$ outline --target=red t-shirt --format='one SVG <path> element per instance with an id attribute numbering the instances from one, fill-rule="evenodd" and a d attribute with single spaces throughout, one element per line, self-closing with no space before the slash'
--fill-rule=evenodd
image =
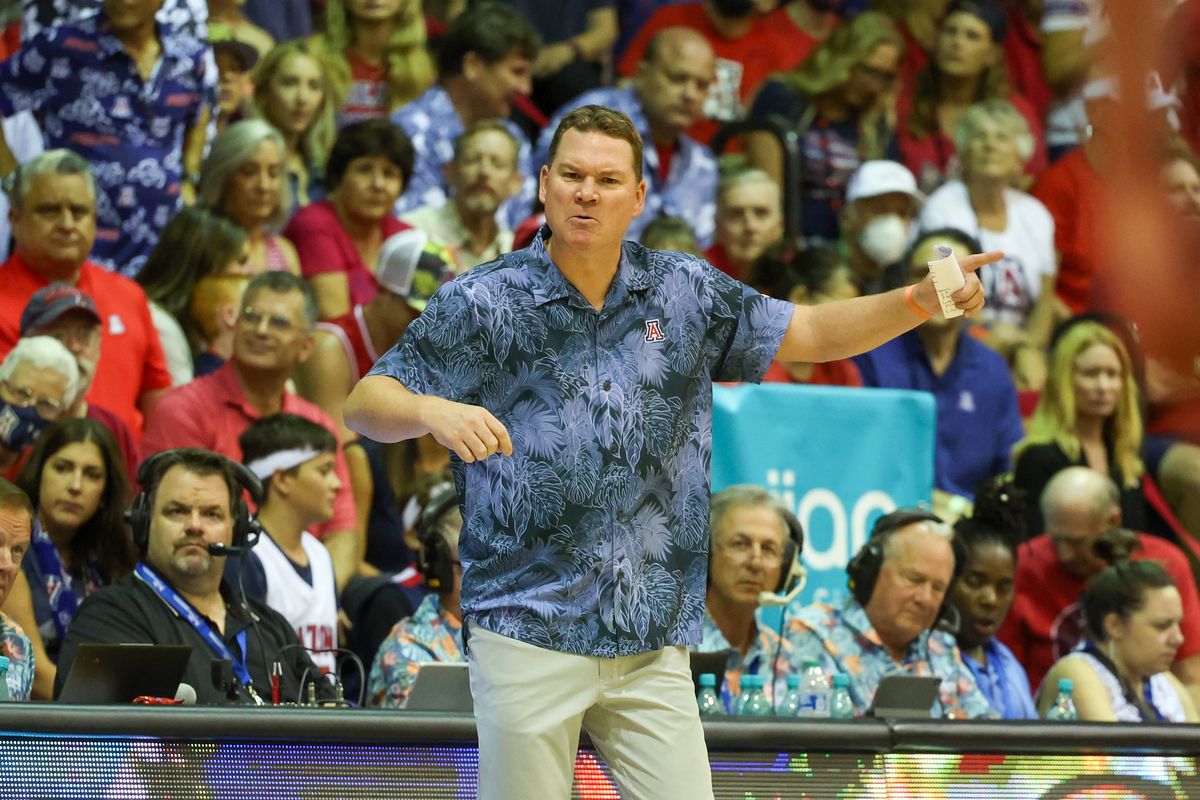
<path id="1" fill-rule="evenodd" d="M 338 110 L 339 124 L 343 126 L 355 121 L 386 116 L 388 110 L 387 106 L 386 79 L 387 71 L 385 65 L 371 65 L 351 51 L 346 51 L 345 56 L 350 68 L 351 80 L 343 106 Z"/>
<path id="2" fill-rule="evenodd" d="M 715 243 L 703 253 L 704 257 L 712 266 L 738 280 L 744 281 L 746 276 L 732 266 L 729 261 L 726 251 L 721 243 Z"/>
<path id="3" fill-rule="evenodd" d="M 741 118 L 748 99 L 769 75 L 796 66 L 812 48 L 810 36 L 808 44 L 801 40 L 796 26 L 790 22 L 787 28 L 772 22 L 772 15 L 756 17 L 748 33 L 736 38 L 727 38 L 716 29 L 704 9 L 703 3 L 680 3 L 659 8 L 629 45 L 618 63 L 619 74 L 625 77 L 633 76 L 649 42 L 657 32 L 669 27 L 681 26 L 694 29 L 710 42 L 717 57 L 717 77 L 710 89 L 705 105 L 706 118 L 687 130 L 690 136 L 706 144 L 724 121 Z"/>
<path id="4" fill-rule="evenodd" d="M 1100 253 L 1097 243 L 1097 225 L 1103 218 L 1103 200 L 1105 188 L 1101 177 L 1087 160 L 1082 147 L 1069 152 L 1041 173 L 1030 193 L 1050 210 L 1055 223 L 1055 245 L 1061 259 L 1055 289 L 1059 298 L 1076 313 L 1082 312 L 1087 306 Z"/>
<path id="5" fill-rule="evenodd" d="M 852 360 L 845 359 L 813 364 L 813 370 L 805 384 L 810 385 L 840 386 L 849 387 L 862 387 L 863 383 L 860 372 Z M 763 382 L 798 383 L 780 361 L 773 361 L 762 378 Z"/>
<path id="6" fill-rule="evenodd" d="M 143 457 L 175 447 L 204 447 L 241 463 L 242 457 L 238 436 L 261 415 L 247 400 L 232 361 L 218 370 L 172 390 L 154 409 L 147 422 L 142 448 Z M 284 392 L 281 412 L 296 414 L 324 426 L 339 439 L 335 461 L 335 470 L 342 484 L 334 502 L 334 514 L 330 520 L 317 528 L 316 535 L 356 529 L 355 506 L 338 428 L 319 407 L 291 392 Z"/>
<path id="7" fill-rule="evenodd" d="M 103 406 L 121 418 L 135 437 L 140 437 L 144 420 L 136 403 L 145 392 L 171 387 L 172 383 L 158 335 L 151 319 L 149 307 L 143 289 L 130 279 L 89 262 L 84 262 L 76 285 L 94 300 L 103 320 L 100 358 L 93 384 L 87 396 L 88 402 Z M 14 347 L 19 337 L 19 324 L 22 311 L 33 294 L 50 283 L 32 270 L 15 252 L 0 268 L 0 361 Z"/>
<path id="8" fill-rule="evenodd" d="M 364 305 L 377 295 L 378 288 L 373 275 L 374 265 L 366 265 L 339 220 L 331 200 L 321 200 L 304 207 L 293 216 L 283 233 L 295 245 L 300 261 L 302 274 L 306 279 L 321 274 L 339 272 L 347 274 L 351 305 Z M 383 239 L 412 227 L 389 213 L 379 222 Z"/>
<path id="9" fill-rule="evenodd" d="M 1082 612 L 1078 602 L 1086 583 L 1062 567 L 1049 536 L 1040 535 L 1021 545 L 1016 573 L 1014 602 L 998 633 L 998 638 L 1013 651 L 1014 656 L 1026 669 L 1031 687 L 1037 687 L 1055 661 L 1071 652 L 1084 635 Z M 1146 534 L 1138 534 L 1143 546 L 1133 554 L 1133 558 L 1159 561 L 1172 579 L 1182 596 L 1184 617 L 1181 626 L 1184 642 L 1177 655 L 1177 660 L 1183 660 L 1200 652 L 1200 602 L 1195 579 L 1183 551 L 1166 540 Z"/>

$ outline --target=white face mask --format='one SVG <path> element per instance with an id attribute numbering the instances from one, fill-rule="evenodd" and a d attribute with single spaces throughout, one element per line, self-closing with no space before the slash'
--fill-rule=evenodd
<path id="1" fill-rule="evenodd" d="M 858 242 L 863 251 L 872 261 L 881 266 L 888 266 L 900 260 L 908 245 L 909 224 L 898 214 L 886 214 L 875 218 L 865 225 L 858 235 Z"/>

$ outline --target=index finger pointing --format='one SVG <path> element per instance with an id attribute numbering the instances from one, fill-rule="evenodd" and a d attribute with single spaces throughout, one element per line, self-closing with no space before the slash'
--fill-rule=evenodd
<path id="1" fill-rule="evenodd" d="M 508 456 L 512 456 L 513 450 L 511 440 L 505 426 L 493 416 L 489 414 L 486 422 L 489 429 L 495 436 L 497 440 L 497 452 L 501 453 Z"/>
<path id="2" fill-rule="evenodd" d="M 959 264 L 965 274 L 975 271 L 986 265 L 997 262 L 1005 257 L 1004 253 L 1000 251 L 990 251 L 980 254 L 971 255 L 958 260 Z"/>

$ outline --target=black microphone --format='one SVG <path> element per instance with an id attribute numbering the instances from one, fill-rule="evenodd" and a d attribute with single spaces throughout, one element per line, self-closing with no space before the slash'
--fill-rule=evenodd
<path id="1" fill-rule="evenodd" d="M 246 547 L 226 545 L 219 543 L 211 543 L 206 546 L 208 554 L 215 556 L 222 556 L 239 555 L 247 551 Z"/>

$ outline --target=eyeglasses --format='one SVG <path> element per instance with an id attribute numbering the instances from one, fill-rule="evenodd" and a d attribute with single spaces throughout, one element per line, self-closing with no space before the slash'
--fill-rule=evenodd
<path id="1" fill-rule="evenodd" d="M 37 397 L 34 391 L 28 388 L 15 386 L 8 380 L 0 380 L 0 386 L 4 386 L 5 392 L 11 399 L 6 401 L 23 408 L 33 407 L 40 417 L 49 421 L 57 419 L 63 412 L 64 408 L 62 402 L 46 397 Z"/>
<path id="2" fill-rule="evenodd" d="M 771 543 L 759 544 L 739 535 L 732 540 L 721 542 L 717 547 L 738 560 L 748 560 L 757 553 L 766 566 L 777 566 L 781 564 L 783 559 L 783 553 L 780 547 Z"/>
<path id="3" fill-rule="evenodd" d="M 265 320 L 270 331 L 276 334 L 285 335 L 296 331 L 299 327 L 291 318 L 282 314 L 269 314 L 250 306 L 246 306 L 242 311 L 238 322 L 248 328 L 259 329 Z"/>

